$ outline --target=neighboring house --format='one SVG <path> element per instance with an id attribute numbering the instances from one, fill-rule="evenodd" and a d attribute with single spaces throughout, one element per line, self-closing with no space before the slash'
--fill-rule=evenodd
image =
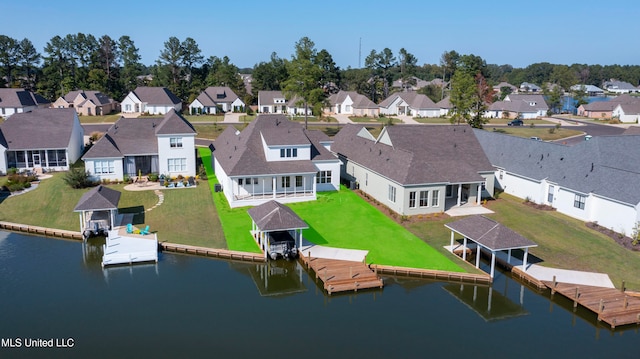
<path id="1" fill-rule="evenodd" d="M 82 158 L 85 164 L 85 168 L 94 180 L 123 180 L 125 175 L 129 176 L 146 175 L 152 173 L 163 174 L 170 177 L 185 176 L 195 176 L 196 172 L 195 141 L 196 132 L 191 124 L 174 110 L 170 110 L 163 118 L 152 117 L 130 118 L 122 118 L 110 127 L 103 137 L 98 140 L 85 154 Z"/>
<path id="2" fill-rule="evenodd" d="M 606 91 L 621 94 L 628 93 L 639 92 L 640 90 L 631 84 L 627 82 L 614 80 L 613 79 L 610 81 L 605 81 L 603 86 Z"/>
<path id="3" fill-rule="evenodd" d="M 89 116 L 98 115 L 106 115 L 116 111 L 118 107 L 118 103 L 104 94 L 98 91 L 92 91 L 78 90 L 76 91 L 72 91 L 63 96 L 58 98 L 51 106 L 53 108 L 74 108 L 79 115 Z"/>
<path id="4" fill-rule="evenodd" d="M 532 119 L 545 116 L 549 108 L 543 96 L 536 94 L 511 94 L 506 96 L 503 101 L 497 101 L 491 104 L 485 113 L 485 117 L 494 118 L 509 118 Z"/>
<path id="5" fill-rule="evenodd" d="M 390 115 L 405 115 L 415 117 L 440 117 L 440 109 L 428 96 L 414 92 L 399 92 L 391 95 L 379 104 L 380 112 L 381 114 Z"/>
<path id="6" fill-rule="evenodd" d="M 596 222 L 602 226 L 627 235 L 631 234 L 635 225 L 640 219 L 640 158 L 628 150 L 640 147 L 640 136 L 629 135 L 613 136 L 599 136 L 572 146 L 565 146 L 550 142 L 538 141 L 479 130 L 474 131 L 487 156 L 495 168 L 496 187 L 511 195 L 537 203 L 551 206 L 559 212 L 587 222 Z"/>
<path id="7" fill-rule="evenodd" d="M 623 94 L 611 99 L 607 101 L 595 101 L 588 104 L 580 105 L 577 109 L 577 114 L 581 116 L 600 119 L 611 119 L 613 116 L 613 110 L 620 104 L 628 104 L 640 101 L 639 98 L 627 94 Z"/>
<path id="8" fill-rule="evenodd" d="M 0 117 L 7 118 L 16 113 L 22 113 L 31 111 L 37 108 L 48 108 L 51 102 L 36 93 L 19 88 L 0 88 Z"/>
<path id="9" fill-rule="evenodd" d="M 510 89 L 512 94 L 513 92 L 514 94 L 518 92 L 518 88 L 515 86 L 509 83 L 505 82 L 502 82 L 494 86 L 493 87 L 493 91 L 499 94 L 501 93 L 503 87 L 506 87 Z"/>
<path id="10" fill-rule="evenodd" d="M 215 174 L 231 207 L 254 206 L 273 200 L 283 203 L 298 202 L 315 200 L 317 191 L 339 190 L 340 170 L 341 163 L 330 151 L 332 142 L 326 134 L 316 130 L 311 131 L 304 128 L 302 124 L 289 120 L 283 115 L 261 114 L 245 128 L 240 131 L 229 125 L 211 146 L 213 157 Z"/>
<path id="11" fill-rule="evenodd" d="M 538 93 L 542 92 L 542 88 L 537 85 L 532 83 L 524 82 L 520 85 L 519 92 L 530 93 Z"/>
<path id="12" fill-rule="evenodd" d="M 579 84 L 577 84 L 570 87 L 571 92 L 572 91 L 577 91 L 582 90 L 586 92 L 588 96 L 603 96 L 604 94 L 604 90 L 595 86 L 591 85 Z"/>
<path id="13" fill-rule="evenodd" d="M 479 206 L 482 197 L 491 197 L 493 193 L 494 170 L 491 164 L 484 154 L 470 126 L 466 125 L 447 125 L 437 126 L 409 125 L 385 127 L 377 138 L 373 137 L 363 125 L 347 124 L 335 137 L 331 149 L 343 162 L 341 177 L 394 211 L 402 215 L 413 215 L 443 212 L 452 207 L 468 203 Z"/>
<path id="14" fill-rule="evenodd" d="M 640 101 L 637 101 L 629 103 L 621 103 L 616 106 L 612 112 L 612 117 L 617 118 L 624 123 L 639 123 L 640 119 Z"/>
<path id="15" fill-rule="evenodd" d="M 303 102 L 299 97 L 295 96 L 291 101 L 287 100 L 281 91 L 258 91 L 258 112 L 268 114 L 286 114 L 293 115 L 304 114 L 305 111 Z M 311 110 L 308 108 L 308 114 L 311 115 Z"/>
<path id="16" fill-rule="evenodd" d="M 135 90 L 130 92 L 121 103 L 121 110 L 123 114 L 138 114 L 163 115 L 167 113 L 171 110 L 182 111 L 182 101 L 168 89 L 164 87 L 137 87 Z"/>
<path id="17" fill-rule="evenodd" d="M 358 116 L 378 116 L 379 112 L 379 107 L 373 102 L 365 96 L 353 91 L 340 91 L 336 94 L 333 94 L 328 98 L 330 106 L 325 112 L 339 114 L 344 114 Z"/>
<path id="18" fill-rule="evenodd" d="M 450 111 L 452 107 L 450 100 L 450 96 L 447 96 L 440 101 L 436 103 L 436 106 L 440 108 L 440 116 L 448 116 Z"/>
<path id="19" fill-rule="evenodd" d="M 426 81 L 412 75 L 406 82 L 401 79 L 395 80 L 392 84 L 392 88 L 398 88 L 403 90 L 416 91 L 431 84 L 431 82 Z"/>
<path id="20" fill-rule="evenodd" d="M 229 87 L 223 86 L 225 87 L 208 87 L 189 105 L 190 113 L 193 114 L 213 114 L 229 112 L 243 112 L 246 105 Z"/>
<path id="21" fill-rule="evenodd" d="M 41 169 L 49 171 L 60 171 L 69 169 L 69 165 L 74 163 L 82 154 L 84 147 L 84 132 L 75 111 L 71 109 L 47 109 L 38 109 L 25 113 L 17 113 L 0 124 L 0 173 L 7 173 L 7 169 L 14 168 L 21 170 L 36 170 Z"/>

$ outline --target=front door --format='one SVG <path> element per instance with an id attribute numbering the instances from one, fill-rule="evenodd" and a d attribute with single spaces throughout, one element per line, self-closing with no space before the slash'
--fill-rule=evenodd
<path id="1" fill-rule="evenodd" d="M 40 154 L 36 152 L 35 151 L 32 155 L 33 167 L 41 167 L 41 161 Z"/>

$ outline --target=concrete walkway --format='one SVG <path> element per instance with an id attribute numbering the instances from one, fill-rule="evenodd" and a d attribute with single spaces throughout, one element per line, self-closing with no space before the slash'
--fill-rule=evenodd
<path id="1" fill-rule="evenodd" d="M 338 122 L 343 124 L 354 123 L 354 122 L 349 119 L 349 115 L 343 114 L 331 114 L 330 116 L 335 118 Z"/>
<path id="2" fill-rule="evenodd" d="M 413 119 L 413 117 L 405 115 L 398 115 L 396 116 L 391 116 L 394 117 L 398 118 L 401 120 L 406 124 L 419 124 L 421 123 Z"/>
<path id="3" fill-rule="evenodd" d="M 455 206 L 444 212 L 448 215 L 452 217 L 463 216 L 475 215 L 490 214 L 494 213 L 493 211 L 482 206 L 478 205 L 464 205 L 460 206 Z"/>
<path id="4" fill-rule="evenodd" d="M 313 256 L 317 258 L 332 259 L 350 261 L 363 262 L 368 254 L 368 250 L 359 250 L 338 248 L 316 245 L 303 239 L 303 243 L 300 249 L 304 256 L 309 257 Z"/>

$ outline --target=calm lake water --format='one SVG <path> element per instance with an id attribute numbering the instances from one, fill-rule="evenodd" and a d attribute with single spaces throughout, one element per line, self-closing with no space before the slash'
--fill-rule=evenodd
<path id="1" fill-rule="evenodd" d="M 640 335 L 636 327 L 613 331 L 597 323 L 594 315 L 580 309 L 574 312 L 570 301 L 558 296 L 550 300 L 548 295 L 531 291 L 499 271 L 492 287 L 455 284 L 386 276 L 384 290 L 328 297 L 316 285 L 313 279 L 295 261 L 255 265 L 164 253 L 157 264 L 101 269 L 99 248 L 75 242 L 0 232 L 0 333 L 4 346 L 0 350 L 0 358 L 19 357 L 139 357 L 287 358 L 490 358 L 533 358 L 556 357 L 603 358 L 637 358 Z M 34 339 L 56 339 L 59 343 L 74 344 L 71 348 L 27 348 L 25 344 Z M 7 348 L 10 340 L 22 342 L 21 348 Z"/>

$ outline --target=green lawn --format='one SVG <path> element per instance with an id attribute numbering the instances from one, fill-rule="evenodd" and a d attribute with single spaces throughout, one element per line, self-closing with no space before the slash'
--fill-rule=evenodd
<path id="1" fill-rule="evenodd" d="M 425 117 L 414 117 L 413 119 L 418 122 L 420 123 L 429 124 L 451 124 L 450 118 L 442 117 L 429 118 Z"/>
<path id="2" fill-rule="evenodd" d="M 368 250 L 367 263 L 429 269 L 443 270 L 457 272 L 465 272 L 462 268 L 451 259 L 443 255 L 382 213 L 351 191 L 343 187 L 340 191 L 318 193 L 318 199 L 314 202 L 295 203 L 290 206 L 303 220 L 309 224 L 310 228 L 304 231 L 304 237 L 315 244 L 341 248 Z"/>
<path id="3" fill-rule="evenodd" d="M 116 114 L 105 115 L 95 116 L 79 116 L 80 123 L 87 124 L 111 123 L 115 123 L 121 116 L 120 112 Z"/>
<path id="4" fill-rule="evenodd" d="M 183 117 L 189 121 L 190 123 L 207 122 L 223 122 L 224 120 L 224 114 L 216 115 L 184 115 L 183 113 Z"/>
<path id="5" fill-rule="evenodd" d="M 483 128 L 488 131 L 493 131 L 519 137 L 529 138 L 530 137 L 538 137 L 544 141 L 552 141 L 583 134 L 584 132 L 582 131 L 564 128 L 558 128 L 560 129 L 545 127 L 547 128 L 525 126 L 507 127 L 503 126 L 499 127 L 492 127 L 487 123 Z M 553 129 L 553 133 L 549 132 Z"/>
<path id="6" fill-rule="evenodd" d="M 159 201 L 154 191 L 126 191 L 123 184 L 108 186 L 122 192 L 118 210 L 122 213 L 137 213 L 133 221 L 135 226 L 149 225 L 152 232 L 157 232 L 159 240 L 171 242 L 218 248 L 226 248 L 226 243 L 211 200 L 211 193 L 206 181 L 200 181 L 200 185 L 195 188 L 164 190 L 164 203 L 149 212 L 145 212 Z M 79 215 L 73 210 L 80 198 L 88 189 L 72 189 L 63 182 L 64 173 L 55 173 L 53 177 L 42 181 L 38 188 L 24 194 L 8 198 L 0 203 L 0 220 L 10 222 L 68 230 L 79 231 Z"/>
<path id="7" fill-rule="evenodd" d="M 350 116 L 349 118 L 352 122 L 357 123 L 377 123 L 386 124 L 390 122 L 398 124 L 403 123 L 403 121 L 397 118 L 387 117 L 382 117 L 374 116 L 376 117 L 356 116 Z"/>
<path id="8" fill-rule="evenodd" d="M 213 172 L 211 158 L 211 151 L 205 147 L 199 147 L 198 150 L 207 173 L 210 190 L 212 194 L 220 224 L 225 236 L 228 249 L 232 250 L 259 253 L 261 252 L 257 244 L 250 234 L 251 224 L 251 220 L 247 212 L 248 208 L 244 207 L 231 209 L 223 192 L 215 192 L 214 187 L 218 182 Z"/>

